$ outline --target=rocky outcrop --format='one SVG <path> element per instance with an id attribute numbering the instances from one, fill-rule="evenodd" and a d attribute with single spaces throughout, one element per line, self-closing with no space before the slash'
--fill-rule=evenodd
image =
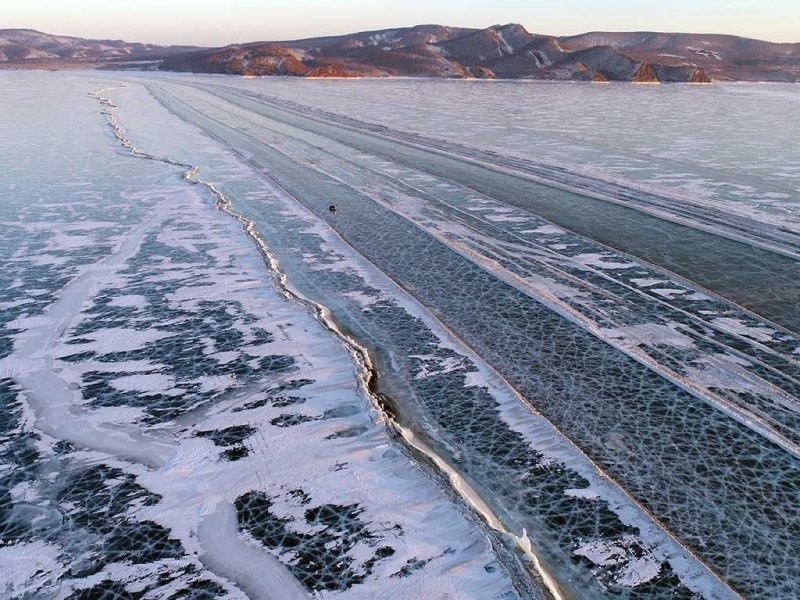
<path id="1" fill-rule="evenodd" d="M 637 70 L 631 81 L 634 83 L 661 83 L 653 67 L 647 63 L 643 63 Z"/>
<path id="2" fill-rule="evenodd" d="M 251 50 L 238 46 L 230 46 L 214 52 L 191 52 L 165 58 L 162 64 L 162 68 L 175 71 L 202 72 L 254 76 L 286 75 L 291 76 L 304 76 L 312 69 L 298 59 L 296 54 L 278 45 L 270 45 L 262 48 Z"/>
<path id="3" fill-rule="evenodd" d="M 293 56 L 276 58 L 268 55 L 257 55 L 249 57 L 243 74 L 253 76 L 286 75 L 302 76 L 307 74 L 311 69 Z"/>
<path id="4" fill-rule="evenodd" d="M 687 82 L 706 83 L 710 82 L 710 78 L 703 69 L 691 65 L 683 66 L 668 66 L 656 64 L 652 66 L 659 81 L 663 83 L 682 82 Z"/>
<path id="5" fill-rule="evenodd" d="M 702 68 L 695 68 L 691 76 L 688 81 L 690 83 L 703 84 L 707 83 L 711 83 L 712 79 L 708 76 Z"/>
<path id="6" fill-rule="evenodd" d="M 328 63 L 316 66 L 307 72 L 304 76 L 312 78 L 348 78 L 371 77 L 384 77 L 388 75 L 385 72 L 365 65 L 342 63 Z"/>
<path id="7" fill-rule="evenodd" d="M 497 77 L 495 73 L 492 70 L 485 67 L 477 66 L 469 67 L 468 71 L 470 76 L 477 79 L 496 79 Z"/>
<path id="8" fill-rule="evenodd" d="M 627 55 L 620 53 L 608 46 L 598 46 L 565 54 L 552 68 L 564 69 L 571 72 L 575 71 L 582 65 L 599 72 L 610 81 L 632 81 L 640 67 L 640 63 Z"/>
<path id="9" fill-rule="evenodd" d="M 311 78 L 352 78 L 360 76 L 356 72 L 346 69 L 330 65 L 317 67 L 308 71 L 304 76 Z"/>

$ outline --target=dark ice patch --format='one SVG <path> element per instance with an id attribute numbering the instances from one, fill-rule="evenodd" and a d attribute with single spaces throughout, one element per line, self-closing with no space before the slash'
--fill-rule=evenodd
<path id="1" fill-rule="evenodd" d="M 329 591 L 343 591 L 366 580 L 373 571 L 377 563 L 395 554 L 394 548 L 384 542 L 384 535 L 374 531 L 361 517 L 363 511 L 358 504 L 340 506 L 327 504 L 305 509 L 303 528 L 313 528 L 314 533 L 299 532 L 294 529 L 292 520 L 278 516 L 272 511 L 273 501 L 265 492 L 251 492 L 238 498 L 235 503 L 240 527 L 254 538 L 277 553 L 279 558 L 302 583 L 312 592 Z M 372 556 L 360 565 L 351 554 L 355 547 L 364 545 L 371 548 Z M 308 498 L 303 491 L 293 490 L 288 496 L 295 501 L 300 500 L 301 505 L 308 504 Z"/>

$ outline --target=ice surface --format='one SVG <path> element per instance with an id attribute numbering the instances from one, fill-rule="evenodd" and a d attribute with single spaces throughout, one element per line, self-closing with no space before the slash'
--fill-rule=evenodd
<path id="1" fill-rule="evenodd" d="M 623 539 L 615 544 L 599 543 L 592 543 L 581 546 L 575 550 L 575 554 L 586 558 L 598 567 L 598 571 L 602 572 L 604 567 L 608 567 L 616 564 L 620 561 L 624 561 L 626 565 L 624 570 L 617 576 L 616 583 L 632 587 L 638 584 L 646 582 L 654 578 L 660 569 L 658 562 L 651 560 L 646 557 L 639 557 L 632 559 L 627 555 L 633 551 L 630 546 L 636 547 L 636 539 Z"/>
<path id="2" fill-rule="evenodd" d="M 236 205 L 255 221 L 298 287 L 329 307 L 376 350 L 383 376 L 404 371 L 421 383 L 453 377 L 471 385 L 475 380 L 456 371 L 430 376 L 428 340 L 388 302 L 350 312 L 346 294 L 354 291 L 353 257 L 331 254 L 331 241 L 312 241 L 308 225 L 296 225 L 288 208 L 295 199 L 335 229 L 342 239 L 409 291 L 500 370 L 560 427 L 577 427 L 570 435 L 595 458 L 604 455 L 603 467 L 658 515 L 668 515 L 670 529 L 688 542 L 695 552 L 736 569 L 744 579 L 752 576 L 752 560 L 732 566 L 730 554 L 713 551 L 712 533 L 689 532 L 705 520 L 697 514 L 714 504 L 668 493 L 658 500 L 666 476 L 680 490 L 685 473 L 676 477 L 673 448 L 701 434 L 710 419 L 738 440 L 762 448 L 783 474 L 779 503 L 788 502 L 793 459 L 768 449 L 774 441 L 791 456 L 797 456 L 796 417 L 786 400 L 797 393 L 792 380 L 796 365 L 786 357 L 796 346 L 792 334 L 773 335 L 768 348 L 748 344 L 713 323 L 713 316 L 736 314 L 753 324 L 759 319 L 657 268 L 611 251 L 565 231 L 535 232 L 548 224 L 524 209 L 517 210 L 438 175 L 431 176 L 423 159 L 403 154 L 389 144 L 307 120 L 249 96 L 205 86 L 202 91 L 158 84 L 157 96 L 171 108 L 218 139 L 228 140 L 293 195 L 282 204 L 266 191 L 257 205 L 252 194 Z M 433 386 L 406 388 L 408 378 L 385 383 L 392 395 L 412 394 L 426 419 L 432 418 L 446 448 L 453 452 L 463 470 L 486 459 L 457 428 L 466 428 L 478 441 L 483 434 L 464 415 L 468 401 L 459 390 L 460 415 L 438 406 Z M 547 371 L 554 381 L 569 373 L 562 390 L 591 363 L 606 373 L 587 384 L 587 397 L 580 409 L 569 407 L 557 417 L 547 385 L 531 387 L 520 374 L 531 367 L 523 362 L 538 354 L 523 351 L 533 340 L 543 340 L 562 366 Z M 758 396 L 732 394 L 703 380 L 691 381 L 695 363 L 722 345 L 749 359 L 749 370 L 760 382 Z M 625 352 L 639 364 L 621 363 L 608 351 L 571 363 L 572 351 L 594 347 L 590 337 L 574 338 L 576 329 L 536 331 L 530 323 L 544 328 L 545 314 L 516 293 L 535 299 L 590 334 Z M 618 368 L 643 380 L 614 379 L 612 391 L 598 404 L 599 385 Z M 585 426 L 588 413 L 605 422 L 603 435 L 586 431 L 583 438 L 573 436 Z M 499 477 L 480 481 L 501 498 L 513 495 Z M 621 393 L 638 399 L 619 404 L 617 418 L 604 413 Z M 651 421 L 652 434 L 642 433 L 643 418 L 651 413 L 668 415 Z M 292 236 L 269 223 L 278 217 L 301 236 Z M 706 460 L 726 462 L 723 442 Z M 643 452 L 657 452 L 633 470 L 631 466 Z M 658 485 L 644 483 L 641 471 L 650 469 Z M 332 198 L 340 209 L 334 218 L 325 209 Z M 402 331 L 415 332 L 416 343 L 399 338 Z M 303 274 L 307 264 L 314 264 L 313 282 Z M 559 339 L 570 352 L 562 354 L 550 337 Z M 653 280 L 656 292 L 632 280 Z M 630 326 L 638 338 L 618 336 Z M 497 222 L 487 217 L 500 214 L 514 219 Z M 528 505 L 513 514 L 524 522 Z M 489 322 L 497 343 L 479 323 Z M 500 314 L 492 302 L 514 308 Z M 758 477 L 740 475 L 758 488 Z M 779 589 L 786 581 L 778 577 L 770 583 Z M 391 321 L 392 336 L 379 333 Z M 536 528 L 541 544 L 547 528 Z M 774 522 L 775 535 L 787 524 Z M 773 385 L 784 391 L 779 403 Z M 406 250 L 410 247 L 425 250 L 415 255 Z M 514 320 L 514 309 L 527 318 Z M 613 576 L 604 582 L 630 580 Z M 492 422 L 486 414 L 475 421 Z M 660 375 L 649 380 L 648 369 Z M 502 352 L 513 346 L 518 353 Z M 429 141 L 418 137 L 417 146 Z"/>
<path id="3" fill-rule="evenodd" d="M 35 88 L 58 76 L 73 93 L 69 110 L 80 117 L 51 123 L 72 152 L 49 149 L 52 131 L 26 131 L 25 152 L 44 155 L 48 175 L 35 190 L 24 190 L 24 162 L 0 175 L 0 189 L 13 189 L 24 201 L 0 209 L 6 229 L 0 275 L 7 284 L 3 304 L 2 383 L 2 484 L 13 490 L 11 518 L 0 526 L 7 547 L 24 556 L 29 544 L 48 544 L 41 574 L 23 570 L 18 589 L 99 593 L 196 594 L 235 598 L 275 588 L 293 598 L 305 592 L 326 597 L 540 597 L 543 588 L 577 597 L 795 597 L 797 542 L 789 533 L 797 516 L 798 336 L 716 295 L 747 280 L 738 272 L 707 290 L 664 267 L 689 263 L 657 221 L 688 226 L 708 250 L 709 265 L 724 263 L 735 239 L 753 239 L 759 251 L 781 257 L 774 265 L 756 255 L 748 267 L 766 272 L 794 261 L 790 194 L 765 183 L 771 164 L 748 179 L 688 158 L 680 147 L 667 156 L 651 146 L 592 148 L 609 130 L 586 134 L 586 119 L 572 125 L 588 142 L 546 132 L 530 146 L 532 126 L 477 120 L 473 132 L 452 125 L 431 99 L 429 131 L 401 106 L 398 115 L 375 115 L 337 83 L 270 80 L 271 93 L 360 117 L 359 121 L 259 96 L 267 82 L 158 75 L 16 75 Z M 578 203 L 623 193 L 642 215 L 642 240 L 659 239 L 658 265 L 611 248 L 540 213 L 547 197 Z M 768 296 L 759 300 L 789 323 L 794 316 L 791 294 Z M 11 121 L 32 110 L 31 91 L 21 87 L 10 96 Z M 374 105 L 386 82 L 357 83 Z M 474 92 L 495 104 L 509 83 Z M 568 165 L 567 149 L 598 169 Z M 536 96 L 543 89 L 520 82 L 514 92 Z M 494 156 L 484 153 L 486 138 L 497 144 Z M 386 121 L 393 129 L 379 129 L 363 120 Z M 136 553 L 140 562 L 118 562 Z"/>
<path id="4" fill-rule="evenodd" d="M 335 267 L 330 271 L 333 273 L 339 273 L 345 276 L 346 272 L 341 271 L 337 265 L 341 264 L 342 262 L 347 263 L 354 264 L 353 259 L 356 257 L 352 257 L 347 260 L 342 260 L 341 254 L 335 257 L 330 255 L 331 249 L 334 244 L 335 243 L 326 237 L 318 244 L 321 252 L 320 256 L 325 256 L 325 260 L 321 261 L 313 260 L 314 264 L 320 263 L 321 264 L 330 264 Z M 309 247 L 305 245 L 302 249 L 298 248 L 298 253 L 297 257 L 300 264 L 308 264 L 310 259 L 315 255 L 312 252 L 308 251 Z M 287 207 L 292 205 L 281 204 L 277 206 L 276 205 L 274 214 L 283 216 L 284 217 L 291 215 L 293 211 L 287 211 Z M 326 291 L 325 301 L 328 306 L 335 306 L 336 302 L 333 296 L 331 294 L 332 290 L 329 286 Z M 385 310 L 391 307 L 387 306 L 383 307 L 377 306 L 374 309 L 366 312 L 367 315 L 375 315 L 377 318 L 381 313 L 381 307 Z M 290 235 L 285 233 L 281 235 L 280 231 L 273 231 L 271 228 L 267 235 L 267 239 L 274 239 L 275 234 L 276 236 L 287 235 L 287 239 L 292 239 Z M 313 230 L 303 223 L 302 225 L 298 224 L 299 231 L 303 231 L 306 235 Z M 379 284 L 374 275 L 369 278 L 372 286 Z M 283 264 L 287 257 L 286 253 L 281 252 L 281 260 Z M 429 392 L 424 392 L 421 389 L 415 392 L 418 395 L 422 394 L 429 395 Z M 272 247 L 277 251 L 280 251 L 281 247 L 280 244 Z M 319 269 L 315 266 L 315 272 L 321 272 L 325 269 Z M 295 241 L 289 244 L 293 246 L 297 244 L 296 237 Z M 260 221 L 261 224 L 269 222 L 265 219 Z M 395 295 L 398 291 L 393 289 L 393 293 L 389 296 Z M 543 458 L 542 461 L 543 463 L 551 459 Z M 302 211 L 298 212 L 294 211 L 299 217 Z M 347 280 L 352 281 L 351 276 L 348 275 Z M 518 399 L 513 399 L 513 403 L 518 403 Z M 264 206 L 263 200 L 259 205 L 260 207 Z M 591 472 L 594 470 L 590 467 L 587 471 Z M 364 312 L 359 306 L 359 312 L 363 313 Z M 418 356 L 429 356 L 426 354 L 421 354 Z M 248 195 L 248 198 L 255 198 L 251 195 Z M 457 420 L 453 422 L 454 425 L 459 422 Z M 397 314 L 396 311 L 388 314 Z M 412 329 L 417 327 L 415 324 Z M 370 293 L 374 295 L 374 291 Z M 518 415 L 516 419 L 520 419 Z M 630 519 L 629 515 L 626 519 Z M 571 452 L 569 449 L 567 453 Z M 651 533 L 649 530 L 648 535 Z M 340 243 L 339 247 L 342 247 Z M 352 289 L 350 286 L 348 289 Z M 394 317 L 396 320 L 397 316 Z"/>
<path id="5" fill-rule="evenodd" d="M 302 494 L 308 510 L 332 505 L 355 506 L 369 539 L 364 545 L 337 554 L 310 547 L 309 557 L 374 565 L 361 581 L 334 580 L 337 597 L 408 596 L 408 589 L 436 589 L 442 596 L 477 597 L 480 589 L 497 598 L 518 597 L 508 571 L 480 526 L 392 439 L 363 385 L 362 374 L 340 339 L 331 335 L 305 304 L 288 301 L 242 223 L 220 211 L 213 189 L 181 180 L 183 155 L 172 160 L 163 147 L 154 161 L 138 139 L 135 145 L 112 112 L 117 103 L 91 92 L 105 86 L 89 75 L 61 75 L 64 95 L 49 105 L 32 107 L 54 81 L 34 74 L 16 74 L 8 113 L 40 110 L 44 116 L 25 130 L 13 129 L 28 145 L 23 152 L 41 153 L 48 165 L 46 178 L 21 178 L 17 168 L 0 175 L 0 188 L 11 178 L 20 201 L 0 209 L 11 230 L 0 245 L 5 267 L 0 276 L 30 300 L 24 304 L 4 295 L 10 313 L 3 316 L 0 440 L 0 528 L 3 571 L 0 588 L 16 597 L 106 597 L 142 594 L 148 597 L 302 597 L 314 587 L 292 572 L 296 550 L 251 536 L 250 529 L 262 525 L 261 516 L 236 511 L 237 500 L 255 493 L 278 503 L 290 491 Z M 157 139 L 174 118 L 153 102 L 159 113 L 135 121 Z M 280 517 L 301 527 L 306 520 L 302 511 Z M 56 253 L 62 263 L 39 260 L 43 253 Z M 77 162 L 81 185 L 71 187 Z M 85 235 L 60 235 L 72 227 Z M 54 139 L 73 148 L 52 148 Z"/>
<path id="6" fill-rule="evenodd" d="M 796 197 L 798 189 L 791 183 L 797 175 L 800 156 L 792 138 L 800 125 L 795 115 L 785 115 L 786 103 L 798 100 L 796 86 L 720 85 L 700 90 L 685 85 L 665 88 L 637 88 L 633 94 L 627 86 L 594 87 L 532 82 L 498 82 L 477 86 L 464 82 L 425 82 L 393 81 L 331 82 L 311 88 L 307 82 L 288 80 L 254 80 L 238 84 L 243 89 L 257 91 L 400 130 L 409 131 L 546 162 L 608 178 L 625 178 L 664 192 L 666 186 L 696 201 L 719 202 L 728 210 L 760 214 L 766 220 L 777 215 L 797 229 L 798 210 L 795 202 L 780 202 L 780 196 Z M 506 115 L 506 119 L 487 119 L 485 115 Z M 458 106 L 458 118 L 453 118 L 453 106 Z M 536 111 L 524 109 L 536 105 Z"/>
<path id="7" fill-rule="evenodd" d="M 26 594 L 34 594 L 42 588 L 48 581 L 60 576 L 63 571 L 63 565 L 58 561 L 62 551 L 54 544 L 49 544 L 42 541 L 35 541 L 11 546 L 0 546 L 0 589 L 6 597 L 20 597 Z"/>

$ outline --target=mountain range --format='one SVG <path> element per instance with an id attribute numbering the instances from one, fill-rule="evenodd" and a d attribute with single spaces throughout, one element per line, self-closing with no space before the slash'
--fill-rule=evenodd
<path id="1" fill-rule="evenodd" d="M 125 42 L 121 40 L 94 40 L 68 36 L 53 35 L 30 29 L 0 29 L 0 64 L 19 66 L 35 66 L 40 65 L 56 67 L 60 64 L 106 63 L 129 60 L 161 60 L 169 55 L 199 49 L 191 46 L 160 46 L 148 44 Z"/>
<path id="2" fill-rule="evenodd" d="M 152 45 L 51 35 L 28 29 L 0 29 L 0 66 L 57 68 L 90 64 L 107 68 L 145 68 L 198 73 L 221 73 L 250 76 L 284 75 L 310 77 L 368 77 L 413 76 L 461 78 L 518 78 L 559 80 L 659 82 L 707 82 L 712 80 L 800 82 L 800 43 L 776 43 L 728 35 L 643 32 L 593 32 L 572 36 L 553 36 L 530 33 L 518 23 L 475 29 L 427 25 L 290 41 L 241 43 L 218 48 Z"/>

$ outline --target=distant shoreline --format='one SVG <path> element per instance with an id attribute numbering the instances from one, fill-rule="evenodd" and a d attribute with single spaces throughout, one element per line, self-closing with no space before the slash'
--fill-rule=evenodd
<path id="1" fill-rule="evenodd" d="M 281 79 L 303 81 L 334 81 L 338 82 L 349 81 L 426 81 L 480 83 L 490 84 L 495 83 L 558 84 L 593 85 L 608 85 L 659 86 L 685 85 L 703 87 L 714 85 L 745 85 L 749 84 L 770 85 L 800 85 L 800 81 L 748 80 L 714 80 L 704 83 L 682 82 L 645 82 L 620 81 L 594 82 L 590 81 L 522 78 L 455 78 L 424 76 L 372 76 L 350 77 L 301 77 L 286 75 L 263 75 L 259 76 L 212 73 L 155 70 L 155 72 L 165 74 L 225 77 L 241 79 Z M 104 68 L 103 64 L 73 62 L 67 63 L 57 61 L 50 63 L 16 63 L 0 62 L 0 72 L 5 71 L 74 72 L 81 71 L 92 72 L 96 71 L 107 72 L 153 72 L 153 70 L 139 69 L 124 69 Z M 112 67 L 113 63 L 106 66 Z"/>

